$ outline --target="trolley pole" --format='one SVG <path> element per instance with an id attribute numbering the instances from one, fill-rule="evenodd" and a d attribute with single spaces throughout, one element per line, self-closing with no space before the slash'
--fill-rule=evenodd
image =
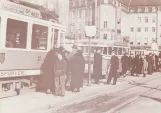
<path id="1" fill-rule="evenodd" d="M 88 61 L 88 86 L 92 85 L 91 84 L 91 37 L 87 37 L 89 38 L 89 50 L 88 54 L 89 54 L 88 59 L 89 63 Z"/>
<path id="2" fill-rule="evenodd" d="M 86 35 L 88 38 L 89 46 L 88 49 L 89 47 L 88 56 L 88 86 L 92 85 L 91 84 L 91 38 L 96 35 L 96 26 L 87 26 L 85 27 Z"/>

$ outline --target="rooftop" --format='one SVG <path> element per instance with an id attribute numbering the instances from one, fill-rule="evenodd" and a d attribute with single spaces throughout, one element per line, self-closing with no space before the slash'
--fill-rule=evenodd
<path id="1" fill-rule="evenodd" d="M 117 0 L 119 1 L 125 5 L 126 5 L 129 6 L 127 5 L 132 6 L 157 6 L 161 5 L 161 0 Z"/>

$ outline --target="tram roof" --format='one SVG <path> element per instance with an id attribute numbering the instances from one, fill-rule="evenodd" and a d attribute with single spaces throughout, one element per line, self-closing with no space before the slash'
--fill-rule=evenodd
<path id="1" fill-rule="evenodd" d="M 41 19 L 49 21 L 51 19 L 56 21 L 57 23 L 58 21 L 58 19 L 59 15 L 55 13 L 57 12 L 51 11 L 50 11 L 42 6 L 34 4 L 24 1 L 8 0 L 10 1 L 2 1 L 1 4 L 5 3 L 9 3 L 7 5 L 9 6 L 7 7 L 11 8 L 11 5 L 8 5 L 10 3 L 10 4 L 15 5 L 17 4 L 18 5 L 23 7 L 24 6 L 29 8 L 32 9 L 39 11 L 42 17 Z M 10 10 L 11 12 L 13 11 L 11 10 Z"/>

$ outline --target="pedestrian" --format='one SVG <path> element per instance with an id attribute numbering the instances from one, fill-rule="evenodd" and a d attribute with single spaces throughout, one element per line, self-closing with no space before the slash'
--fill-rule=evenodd
<path id="1" fill-rule="evenodd" d="M 112 77 L 113 79 L 113 85 L 116 85 L 117 80 L 118 72 L 117 72 L 119 68 L 119 60 L 114 51 L 112 51 L 112 55 L 110 63 L 110 70 L 107 80 L 107 84 L 110 84 Z"/>
<path id="2" fill-rule="evenodd" d="M 137 55 L 136 58 L 136 71 L 135 69 L 136 76 L 139 76 L 141 73 L 143 65 L 143 60 L 141 56 L 142 55 Z"/>
<path id="3" fill-rule="evenodd" d="M 126 53 L 125 52 L 121 59 L 122 67 L 122 73 L 123 77 L 126 77 L 126 74 L 129 67 L 128 62 L 129 64 L 128 59 L 129 59 Z"/>
<path id="4" fill-rule="evenodd" d="M 154 60 L 153 59 L 152 53 L 149 53 L 148 60 L 148 74 L 151 75 L 152 75 L 153 71 Z"/>
<path id="5" fill-rule="evenodd" d="M 93 68 L 93 73 L 95 81 L 95 84 L 99 84 L 99 80 L 102 74 L 102 57 L 100 53 L 101 51 L 98 49 L 97 49 L 94 55 L 94 59 Z"/>
<path id="6" fill-rule="evenodd" d="M 143 74 L 143 77 L 147 77 L 146 76 L 148 69 L 148 63 L 144 55 L 142 55 L 143 64 L 141 73 Z"/>
<path id="7" fill-rule="evenodd" d="M 130 67 L 131 76 L 134 76 L 135 68 L 135 58 L 133 54 L 130 54 L 129 59 L 129 69 Z"/>
<path id="8" fill-rule="evenodd" d="M 56 63 L 55 64 L 54 69 L 55 79 L 54 77 L 55 89 L 55 95 L 58 96 L 62 96 L 62 98 L 65 94 L 65 85 L 66 71 L 66 66 L 67 68 L 66 64 L 65 60 L 64 60 L 62 55 L 59 53 L 57 53 Z"/>
<path id="9" fill-rule="evenodd" d="M 45 90 L 45 92 L 49 94 L 50 93 L 51 93 L 54 86 L 54 80 L 53 82 L 54 76 L 55 76 L 53 72 L 53 68 L 55 64 L 55 60 L 56 58 L 55 54 L 56 48 L 54 48 L 48 52 L 41 67 L 41 76 L 42 74 L 41 78 L 41 82 L 40 84 L 41 90 Z"/>
<path id="10" fill-rule="evenodd" d="M 84 58 L 81 50 L 78 50 L 77 52 L 69 62 L 69 69 L 71 76 L 71 86 L 72 92 L 80 92 L 80 87 L 84 86 L 83 85 L 83 80 L 85 65 L 85 60 Z"/>

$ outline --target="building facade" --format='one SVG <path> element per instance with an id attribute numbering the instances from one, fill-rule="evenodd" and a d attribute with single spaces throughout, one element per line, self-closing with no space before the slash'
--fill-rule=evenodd
<path id="1" fill-rule="evenodd" d="M 160 46 L 161 42 L 161 14 L 160 7 L 149 6 L 145 6 L 129 7 L 116 0 L 70 0 L 70 4 L 69 19 L 69 32 L 70 36 L 77 40 L 84 39 L 86 38 L 85 33 L 85 25 L 88 25 L 88 23 L 97 23 L 95 24 L 97 28 L 96 39 L 102 39 L 106 41 L 113 40 L 113 41 L 126 42 L 130 45 L 133 46 L 150 46 L 154 39 Z"/>

